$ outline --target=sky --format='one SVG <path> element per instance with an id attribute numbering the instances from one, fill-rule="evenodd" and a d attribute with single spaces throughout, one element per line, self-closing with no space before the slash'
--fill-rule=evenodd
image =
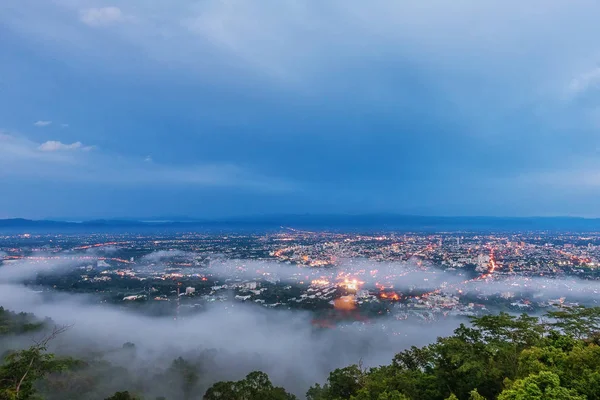
<path id="1" fill-rule="evenodd" d="M 429 2 L 336 0 L 312 1 L 290 0 L 181 0 L 176 2 L 117 0 L 4 0 L 0 6 L 0 218 L 82 218 L 183 216 L 216 218 L 232 216 L 290 213 L 391 213 L 431 215 L 549 216 L 554 215 L 600 216 L 600 41 L 600 2 L 589 0 L 575 2 L 550 0 L 515 1 L 433 0 Z"/>

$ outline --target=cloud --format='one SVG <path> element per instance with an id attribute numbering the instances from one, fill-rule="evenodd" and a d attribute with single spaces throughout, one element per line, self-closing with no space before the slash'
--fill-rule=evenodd
<path id="1" fill-rule="evenodd" d="M 232 278 L 249 280 L 272 279 L 291 284 L 301 281 L 326 280 L 332 283 L 347 279 L 357 279 L 365 289 L 375 290 L 379 284 L 402 293 L 413 291 L 419 292 L 439 289 L 443 292 L 454 293 L 459 290 L 479 295 L 498 295 L 506 292 L 531 293 L 539 298 L 548 299 L 565 296 L 572 300 L 593 299 L 600 293 L 600 281 L 586 280 L 574 277 L 551 278 L 501 275 L 497 274 L 487 279 L 471 279 L 471 276 L 460 270 L 454 271 L 444 270 L 435 265 L 416 259 L 400 262 L 385 262 L 356 258 L 342 259 L 336 267 L 323 268 L 307 267 L 271 261 L 262 261 L 242 259 L 228 259 L 214 254 L 208 265 L 185 269 L 185 273 L 205 275 L 218 279 Z M 149 254 L 142 259 L 141 270 L 145 268 L 144 263 L 152 262 L 163 268 L 174 259 L 185 259 L 192 261 L 198 257 L 198 253 L 177 251 L 158 251 Z"/>
<path id="2" fill-rule="evenodd" d="M 544 302 L 557 299 L 562 297 L 571 302 L 580 302 L 585 305 L 592 306 L 598 305 L 598 296 L 600 293 L 600 282 L 596 280 L 587 280 L 574 277 L 546 278 L 541 277 L 513 276 L 496 276 L 490 279 L 470 281 L 454 288 L 462 290 L 462 294 L 468 294 L 478 296 L 499 296 L 508 295 L 516 299 L 522 298 Z"/>
<path id="3" fill-rule="evenodd" d="M 39 127 L 43 127 L 48 126 L 52 124 L 52 121 L 42 120 L 40 120 L 36 122 L 35 121 L 34 126 Z"/>
<path id="4" fill-rule="evenodd" d="M 24 172 L 28 170 L 22 168 L 28 165 L 33 165 L 37 162 L 42 164 L 67 161 L 69 159 L 61 154 L 41 151 L 39 148 L 40 144 L 33 141 L 23 136 L 6 133 L 0 130 L 0 167 L 4 164 L 8 167 L 13 167 L 0 170 L 3 174 L 17 173 L 20 171 Z"/>
<path id="5" fill-rule="evenodd" d="M 45 152 L 64 151 L 72 151 L 76 150 L 87 151 L 93 149 L 93 146 L 85 146 L 80 142 L 75 142 L 71 144 L 65 144 L 59 141 L 48 141 L 41 144 L 38 149 Z"/>
<path id="6" fill-rule="evenodd" d="M 596 68 L 588 71 L 578 76 L 571 81 L 568 87 L 569 91 L 572 95 L 578 95 L 593 89 L 600 89 L 600 67 L 596 67 Z"/>
<path id="7" fill-rule="evenodd" d="M 333 283 L 344 277 L 357 280 L 363 283 L 365 288 L 375 289 L 378 284 L 392 286 L 398 290 L 428 290 L 459 285 L 467 279 L 465 275 L 445 271 L 430 264 L 415 259 L 403 262 L 383 262 L 354 258 L 341 259 L 336 267 L 330 268 L 319 268 L 294 265 L 272 261 L 263 261 L 223 258 L 214 254 L 207 266 L 197 267 L 193 269 L 186 269 L 186 273 L 196 273 L 224 279 L 232 277 L 247 279 L 261 279 L 268 278 L 290 283 L 294 282 L 324 279 Z M 198 257 L 198 253 L 178 251 L 165 251 L 161 250 L 147 255 L 142 258 L 142 271 L 144 268 L 143 263 L 156 263 L 163 266 L 170 261 L 182 258 L 191 261 Z"/>
<path id="8" fill-rule="evenodd" d="M 40 274 L 44 275 L 55 274 L 59 275 L 81 264 L 81 261 L 73 259 L 57 257 L 59 258 L 40 261 L 20 260 L 1 266 L 0 271 L 0 283 L 8 283 L 21 282 L 25 280 L 32 279 Z M 48 255 L 43 254 L 39 254 L 40 257 Z"/>
<path id="9" fill-rule="evenodd" d="M 588 0 L 575 6 L 557 1 L 534 0 L 516 11 L 510 2 L 434 1 L 427 6 L 413 2 L 340 0 L 306 4 L 289 0 L 252 2 L 215 0 L 166 2 L 146 1 L 130 10 L 124 0 L 108 0 L 103 2 L 58 0 L 38 5 L 34 0 L 22 0 L 12 7 L 18 12 L 0 13 L 3 25 L 23 44 L 41 43 L 57 54 L 66 54 L 63 73 L 89 64 L 93 71 L 77 76 L 82 85 L 62 85 L 64 101 L 82 102 L 80 109 L 96 115 L 98 96 L 84 96 L 88 88 L 97 87 L 107 96 L 115 96 L 115 101 L 104 105 L 120 117 L 97 122 L 94 129 L 124 137 L 103 142 L 133 154 L 130 159 L 152 154 L 171 165 L 141 165 L 131 160 L 136 172 L 126 173 L 116 181 L 130 181 L 134 173 L 147 183 L 152 170 L 181 184 L 205 185 L 226 182 L 242 186 L 285 187 L 287 181 L 304 183 L 316 209 L 319 203 L 323 210 L 364 211 L 364 207 L 405 212 L 496 213 L 519 196 L 513 186 L 500 190 L 494 181 L 498 177 L 511 179 L 525 172 L 556 168 L 558 158 L 566 168 L 584 152 L 595 148 L 597 140 L 575 102 L 564 100 L 566 90 L 581 94 L 596 84 L 599 45 L 591 38 L 600 35 L 600 28 L 594 18 L 600 7 Z M 169 127 L 184 125 L 190 140 L 169 140 Z M 88 26 L 104 26 L 117 22 L 120 28 L 108 33 Z M 118 112 L 127 103 L 140 110 L 140 114 Z M 457 204 L 440 210 L 437 201 Z M 441 185 L 448 189 L 442 201 L 438 195 Z M 282 176 L 283 185 L 265 175 Z M 466 200 L 478 205 L 477 211 L 464 204 Z M 135 17 L 135 23 L 119 23 Z M 491 192 L 481 186 L 490 182 Z M 145 109 L 156 117 L 146 118 Z M 77 137 L 85 143 L 93 139 Z"/>
<path id="10" fill-rule="evenodd" d="M 71 271 L 77 266 L 66 257 L 46 262 L 25 260 L 0 268 L 0 304 L 11 310 L 32 312 L 41 317 L 51 317 L 56 324 L 73 326 L 53 343 L 51 351 L 87 358 L 92 352 L 108 353 L 109 360 L 122 367 L 144 384 L 144 390 L 169 390 L 170 398 L 179 399 L 174 387 L 155 387 L 152 381 L 156 373 L 149 373 L 145 366 L 151 365 L 157 371 L 168 367 L 172 360 L 180 356 L 191 362 L 202 361 L 201 356 L 209 350 L 213 352 L 212 365 L 200 374 L 202 390 L 217 380 L 239 379 L 252 370 L 264 370 L 277 383 L 302 396 L 313 383 L 322 382 L 333 369 L 362 361 L 366 367 L 389 363 L 395 353 L 412 345 L 424 345 L 435 340 L 437 336 L 449 334 L 463 319 L 451 318 L 436 322 L 435 326 L 412 320 L 401 321 L 385 317 L 374 319 L 366 323 L 342 324 L 338 328 L 316 331 L 311 323 L 314 315 L 307 312 L 276 310 L 234 302 L 203 303 L 201 312 L 186 312 L 189 308 L 182 306 L 183 317 L 174 322 L 172 316 L 150 317 L 144 311 L 152 312 L 152 305 L 132 311 L 121 305 L 100 304 L 99 297 L 55 292 L 50 289 L 37 292 L 17 282 L 30 279 L 43 272 L 58 275 Z M 126 341 L 135 343 L 137 351 L 134 359 L 111 358 Z M 157 258 L 182 254 L 170 251 L 153 253 L 146 261 Z M 143 393 L 150 399 L 165 393 Z M 107 388 L 107 393 L 97 398 L 104 398 L 111 393 Z M 103 385 L 111 385 L 107 378 Z M 118 389 L 111 386 L 112 393 Z"/>
<path id="11" fill-rule="evenodd" d="M 132 185 L 152 187 L 159 185 L 190 185 L 206 187 L 235 187 L 258 191 L 275 192 L 287 192 L 297 190 L 296 185 L 292 182 L 264 175 L 230 163 L 215 163 L 184 165 L 165 165 L 151 162 L 146 158 L 128 157 L 101 151 L 90 152 L 95 146 L 84 145 L 80 141 L 69 144 L 54 140 L 41 143 L 35 142 L 23 136 L 0 132 L 0 168 L 0 176 L 9 177 L 23 177 L 50 178 L 55 182 L 61 181 L 74 182 L 88 182 L 118 185 Z"/>
<path id="12" fill-rule="evenodd" d="M 600 163 L 595 159 L 585 157 L 581 157 L 568 166 L 558 165 L 554 168 L 541 171 L 534 171 L 523 174 L 513 182 L 526 186 L 530 186 L 534 185 L 538 187 L 567 189 L 570 191 L 577 190 L 600 190 Z"/>
<path id="13" fill-rule="evenodd" d="M 90 26 L 95 27 L 105 26 L 113 24 L 119 22 L 123 21 L 125 18 L 120 8 L 112 6 L 107 7 L 99 8 L 91 8 L 84 10 L 80 12 L 80 20 L 84 23 Z"/>
<path id="14" fill-rule="evenodd" d="M 437 336 L 447 335 L 464 319 L 450 318 L 438 322 L 435 326 L 413 321 L 399 321 L 381 318 L 378 324 L 360 324 L 315 332 L 309 313 L 279 311 L 233 303 L 208 305 L 205 311 L 174 321 L 172 317 L 151 317 L 112 306 L 95 304 L 92 297 L 45 292 L 41 294 L 19 285 L 0 285 L 0 300 L 5 307 L 13 310 L 32 312 L 41 317 L 49 316 L 57 323 L 73 327 L 54 342 L 51 350 L 76 356 L 79 351 L 84 358 L 94 351 L 107 354 L 109 360 L 124 368 L 127 374 L 131 374 L 145 391 L 151 390 L 168 391 L 170 398 L 179 399 L 178 387 L 165 385 L 161 382 L 152 382 L 156 372 L 167 368 L 174 359 L 180 356 L 191 362 L 201 363 L 208 352 L 213 354 L 212 359 L 204 360 L 203 367 L 210 366 L 200 374 L 201 388 L 194 398 L 200 398 L 209 385 L 218 380 L 239 379 L 253 370 L 264 370 L 277 385 L 282 385 L 301 396 L 316 382 L 323 382 L 333 369 L 362 361 L 365 367 L 390 363 L 395 353 L 413 345 L 424 345 L 436 340 Z M 109 355 L 116 353 L 127 341 L 135 344 L 136 354 L 133 359 L 122 359 Z M 150 399 L 165 393 L 159 393 L 145 393 Z M 147 365 L 153 366 L 154 373 L 148 373 Z M 387 324 L 386 330 L 381 327 L 384 320 Z M 102 385 L 112 385 L 108 379 Z M 113 393 L 119 388 L 110 387 Z"/>
<path id="15" fill-rule="evenodd" d="M 412 345 L 421 346 L 435 341 L 438 336 L 447 336 L 463 319 L 448 317 L 429 323 L 395 319 L 394 316 L 373 318 L 365 323 L 357 322 L 339 325 L 333 329 L 316 331 L 310 323 L 314 315 L 309 313 L 266 309 L 236 302 L 218 302 L 203 304 L 202 311 L 186 313 L 175 322 L 171 316 L 151 317 L 142 312 L 152 310 L 139 306 L 133 311 L 123 304 L 113 305 L 98 302 L 99 297 L 55 292 L 51 290 L 35 291 L 18 283 L 22 280 L 33 278 L 41 272 L 59 274 L 71 271 L 77 266 L 66 257 L 46 262 L 25 260 L 0 268 L 0 304 L 12 310 L 32 312 L 41 317 L 51 317 L 57 324 L 72 325 L 71 329 L 52 343 L 52 351 L 86 358 L 95 351 L 105 354 L 106 359 L 121 366 L 143 390 L 169 390 L 173 399 L 179 398 L 174 387 L 155 387 L 153 381 L 157 371 L 168 367 L 174 358 L 181 356 L 206 368 L 200 375 L 203 389 L 215 381 L 239 379 L 252 370 L 260 369 L 268 373 L 277 385 L 283 385 L 301 396 L 311 384 L 324 381 L 332 369 L 363 361 L 366 367 L 388 364 L 396 353 Z M 600 292 L 600 282 L 575 279 L 549 279 L 518 277 L 501 277 L 497 279 L 475 281 L 461 286 L 464 290 L 483 296 L 517 292 L 527 294 L 540 301 L 566 296 L 569 302 L 583 296 L 592 301 Z M 404 267 L 420 275 L 418 266 L 398 263 L 369 263 L 381 267 L 380 274 L 402 274 Z M 136 354 L 129 358 L 115 357 L 124 342 L 135 342 Z M 174 256 L 185 256 L 186 253 L 167 251 L 152 253 L 145 261 Z M 356 272 L 368 266 L 365 260 L 348 260 L 348 272 Z M 249 260 L 231 260 L 232 264 L 262 268 L 259 263 Z M 423 284 L 421 275 L 402 284 L 400 276 L 398 284 L 410 286 Z M 236 279 L 239 269 L 220 271 L 223 277 Z M 103 384 L 108 386 L 102 398 L 119 389 L 111 385 L 110 376 Z M 276 263 L 261 263 L 275 272 Z M 150 399 L 165 393 L 143 393 Z M 209 349 L 214 357 L 208 360 L 203 358 Z M 154 367 L 153 373 L 148 373 L 147 365 Z M 300 269 L 278 264 L 279 268 Z M 131 388 L 131 381 L 122 386 Z"/>
<path id="16" fill-rule="evenodd" d="M 160 251 L 153 252 L 142 257 L 141 261 L 150 263 L 154 263 L 163 261 L 174 258 L 194 258 L 195 253 L 178 250 L 158 250 Z"/>

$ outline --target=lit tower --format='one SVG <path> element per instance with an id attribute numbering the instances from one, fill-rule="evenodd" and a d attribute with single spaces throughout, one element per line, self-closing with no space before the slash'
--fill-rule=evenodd
<path id="1" fill-rule="evenodd" d="M 176 321 L 179 317 L 180 309 L 180 290 L 181 282 L 178 282 L 177 285 L 177 290 L 176 309 L 176 314 L 175 319 Z"/>

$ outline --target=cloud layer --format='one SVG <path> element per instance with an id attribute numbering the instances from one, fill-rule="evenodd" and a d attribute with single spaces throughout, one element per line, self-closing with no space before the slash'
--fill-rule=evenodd
<path id="1" fill-rule="evenodd" d="M 368 367 L 389 363 L 394 353 L 412 345 L 423 345 L 435 340 L 436 336 L 450 333 L 460 320 L 450 318 L 437 324 L 435 329 L 423 330 L 423 325 L 416 322 L 385 320 L 373 321 L 373 323 L 348 325 L 325 331 L 316 331 L 311 324 L 312 315 L 308 313 L 269 310 L 237 303 L 225 303 L 209 306 L 202 312 L 188 315 L 176 321 L 171 317 L 150 317 L 135 311 L 100 303 L 92 296 L 57 293 L 46 290 L 36 292 L 18 283 L 22 280 L 29 279 L 39 273 L 61 274 L 72 269 L 75 264 L 67 258 L 47 263 L 24 261 L 0 267 L 0 304 L 9 309 L 30 312 L 51 318 L 58 324 L 73 326 L 52 344 L 54 351 L 84 357 L 94 351 L 108 354 L 106 358 L 126 369 L 140 380 L 145 388 L 153 391 L 174 390 L 163 386 L 156 388 L 151 382 L 154 373 L 168 366 L 174 358 L 181 356 L 192 362 L 207 351 L 214 350 L 211 367 L 202 373 L 201 381 L 205 388 L 217 380 L 240 379 L 251 371 L 259 369 L 268 373 L 276 384 L 285 386 L 301 396 L 314 382 L 323 382 L 332 369 L 361 361 Z M 134 342 L 137 348 L 135 357 L 119 358 L 117 352 L 125 342 Z M 157 252 L 144 260 L 150 262 L 183 254 L 174 252 Z M 110 386 L 110 382 L 103 382 L 108 394 L 122 388 Z M 147 365 L 153 365 L 153 371 L 148 370 Z M 224 275 L 230 271 L 220 270 Z"/>
<path id="2" fill-rule="evenodd" d="M 234 164 L 214 164 L 174 166 L 155 164 L 152 159 L 125 157 L 100 151 L 90 152 L 96 148 L 77 141 L 69 144 L 54 140 L 47 141 L 39 144 L 22 136 L 0 132 L 0 166 L 3 166 L 0 175 L 8 179 L 15 177 L 51 176 L 54 181 L 85 182 L 106 184 L 165 185 L 169 186 L 186 185 L 217 187 L 244 187 L 262 191 L 284 191 L 295 190 L 291 184 L 246 170 Z"/>
<path id="3" fill-rule="evenodd" d="M 81 21 L 87 25 L 95 27 L 104 26 L 119 22 L 123 20 L 124 16 L 119 8 L 112 6 L 107 7 L 97 8 L 91 8 L 81 11 Z"/>
<path id="4" fill-rule="evenodd" d="M 248 3 L 241 1 L 182 1 L 173 6 L 151 0 L 133 8 L 125 1 L 104 2 L 61 0 L 43 3 L 25 0 L 0 8 L 6 54 L 21 54 L 0 67 L 7 92 L 0 114 L 10 132 L 19 131 L 38 144 L 51 139 L 65 144 L 89 142 L 113 157 L 110 164 L 152 156 L 148 164 L 163 165 L 159 180 L 190 182 L 190 189 L 178 197 L 195 197 L 205 214 L 291 212 L 386 212 L 438 214 L 499 214 L 508 215 L 597 214 L 594 200 L 600 193 L 597 182 L 600 116 L 598 77 L 600 48 L 594 38 L 600 34 L 596 19 L 599 5 L 589 0 L 576 4 L 536 0 L 524 6 L 513 2 L 435 1 L 426 5 L 379 0 L 366 4 L 357 0 L 302 4 L 289 0 Z M 51 138 L 36 136 L 57 128 L 57 123 L 36 130 L 30 125 L 39 115 L 55 121 L 69 121 L 71 128 Z M 140 178 L 141 184 L 128 192 L 129 197 L 156 199 L 146 178 Z M 264 187 L 302 187 L 302 194 L 263 196 Z M 213 181 L 229 182 L 222 193 L 198 191 L 196 182 L 213 187 Z M 166 206 L 157 199 L 147 201 L 154 214 L 167 213 Z M 22 198 L 3 205 L 4 210 L 24 210 Z M 183 213 L 201 213 L 191 200 Z M 72 179 L 55 171 L 56 180 Z M 243 194 L 244 206 L 232 206 Z M 579 181 L 582 171 L 593 178 Z M 76 194 L 76 186 L 63 189 Z M 90 174 L 90 179 L 109 174 Z"/>
<path id="5" fill-rule="evenodd" d="M 38 148 L 39 150 L 47 152 L 60 151 L 73 151 L 77 150 L 88 151 L 93 149 L 93 146 L 85 146 L 80 142 L 76 142 L 69 144 L 65 144 L 59 141 L 48 141 L 41 144 Z"/>
<path id="6" fill-rule="evenodd" d="M 32 312 L 38 315 L 51 317 L 56 323 L 73 327 L 53 343 L 52 351 L 84 357 L 94 350 L 105 354 L 105 358 L 122 367 L 139 380 L 142 387 L 155 396 L 174 389 L 152 384 L 153 375 L 167 367 L 173 359 L 182 356 L 190 361 L 202 360 L 209 365 L 201 375 L 201 383 L 205 388 L 215 381 L 239 379 L 252 370 L 260 369 L 268 373 L 277 385 L 283 385 L 301 396 L 314 382 L 323 382 L 332 369 L 361 361 L 368 367 L 389 363 L 394 354 L 412 345 L 420 346 L 434 341 L 436 337 L 448 335 L 462 320 L 449 317 L 431 324 L 423 324 L 410 319 L 401 321 L 384 317 L 364 323 L 344 325 L 326 331 L 314 331 L 309 313 L 273 310 L 237 303 L 221 303 L 208 306 L 201 312 L 187 315 L 175 321 L 170 317 L 150 317 L 134 310 L 98 303 L 98 299 L 93 296 L 56 293 L 48 290 L 34 291 L 20 284 L 22 280 L 31 278 L 40 273 L 62 274 L 77 265 L 66 256 L 46 263 L 24 261 L 0 267 L 0 304 L 12 310 Z M 600 289 L 599 283 L 572 279 L 543 279 L 518 278 L 498 281 L 477 281 L 462 287 L 489 296 L 508 292 L 525 291 L 540 299 L 566 295 L 571 301 L 582 293 L 590 300 Z M 423 289 L 445 284 L 449 279 L 435 279 L 435 272 L 426 273 L 415 264 L 397 263 L 369 263 L 359 260 L 348 260 L 340 270 L 346 273 L 358 274 L 366 267 L 377 267 L 378 274 L 395 274 L 399 276 L 394 282 L 399 290 L 409 286 Z M 258 270 L 284 280 L 293 276 L 288 270 L 298 274 L 298 268 L 272 263 L 259 263 L 248 260 L 232 260 L 211 265 L 207 271 L 230 278 L 253 274 Z M 159 263 L 171 257 L 192 257 L 187 253 L 163 251 L 150 254 L 144 261 Z M 124 342 L 133 342 L 136 346 L 135 354 L 124 355 L 119 352 Z M 131 388 L 114 386 L 108 381 L 102 383 L 107 395 L 115 391 Z M 326 269 L 312 273 L 327 276 L 330 272 Z M 362 273 L 366 280 L 379 278 Z"/>

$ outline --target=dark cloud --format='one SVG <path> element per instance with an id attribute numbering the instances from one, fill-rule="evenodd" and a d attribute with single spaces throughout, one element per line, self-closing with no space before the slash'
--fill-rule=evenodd
<path id="1" fill-rule="evenodd" d="M 597 184 L 571 184 L 582 171 L 597 171 L 598 81 L 597 4 L 587 1 L 574 7 L 558 1 L 536 1 L 526 6 L 505 2 L 479 3 L 472 1 L 453 3 L 437 1 L 427 6 L 380 1 L 367 5 L 357 1 L 338 1 L 300 6 L 293 1 L 267 1 L 254 4 L 183 1 L 175 7 L 149 2 L 134 10 L 118 0 L 108 9 L 89 2 L 61 1 L 40 5 L 29 0 L 4 6 L 2 16 L 3 51 L 12 59 L 0 66 L 0 75 L 7 77 L 5 102 L 0 109 L 1 119 L 34 142 L 92 143 L 109 156 L 96 158 L 82 170 L 93 171 L 88 182 L 67 168 L 47 173 L 58 192 L 41 201 L 26 193 L 44 191 L 44 183 L 31 174 L 26 180 L 6 177 L 0 172 L 1 183 L 15 194 L 0 199 L 0 206 L 7 215 L 33 216 L 48 215 L 71 199 L 80 200 L 65 209 L 77 214 L 165 215 L 176 198 L 183 214 L 205 216 L 277 212 L 360 212 L 387 211 L 434 214 L 593 214 Z M 33 115 L 69 121 L 70 130 L 32 129 Z M 116 192 L 115 207 L 105 207 L 102 193 Z M 89 14 L 93 21 L 117 22 L 86 25 L 78 19 Z M 568 193 L 547 182 L 571 183 Z M 152 165 L 142 160 L 152 153 Z M 49 171 L 29 164 L 29 170 Z M 88 197 L 90 185 L 97 193 Z"/>

